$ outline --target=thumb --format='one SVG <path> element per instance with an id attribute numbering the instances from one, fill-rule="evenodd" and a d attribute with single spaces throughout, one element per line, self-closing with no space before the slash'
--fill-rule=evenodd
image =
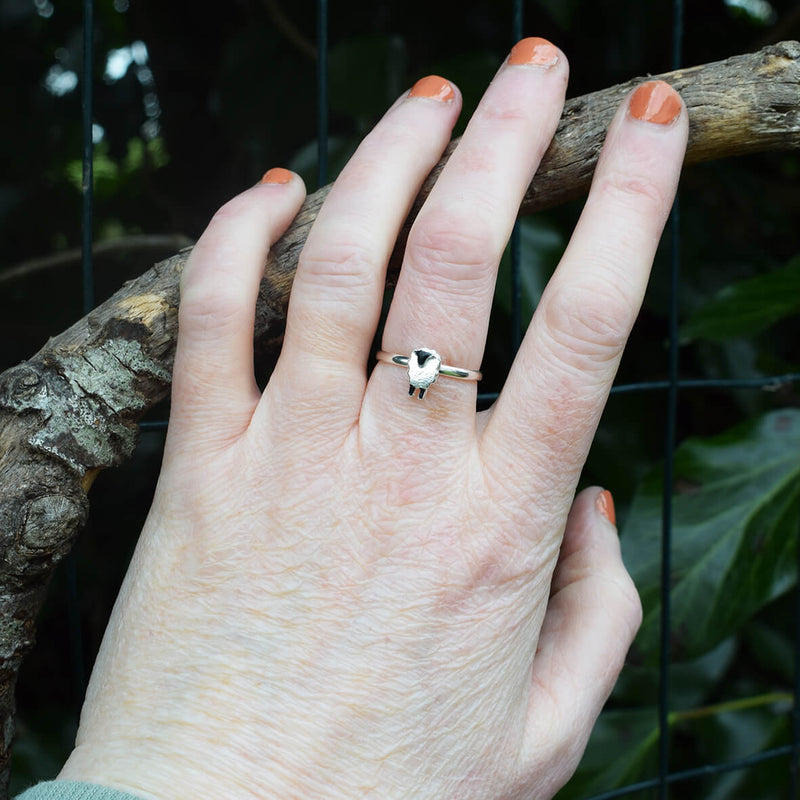
<path id="1" fill-rule="evenodd" d="M 576 497 L 569 515 L 559 557 L 552 580 L 550 597 L 533 665 L 526 737 L 527 764 L 541 769 L 543 759 L 550 761 L 556 781 L 566 782 L 579 762 L 595 722 L 616 681 L 641 620 L 641 604 L 635 587 L 622 562 L 611 494 L 596 487 L 584 490 Z"/>

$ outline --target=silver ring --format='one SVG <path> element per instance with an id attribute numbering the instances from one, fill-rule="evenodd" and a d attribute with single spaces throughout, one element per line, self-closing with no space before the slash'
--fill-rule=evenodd
<path id="1" fill-rule="evenodd" d="M 409 395 L 413 397 L 415 390 L 419 390 L 418 399 L 423 399 L 426 391 L 436 380 L 439 375 L 460 380 L 473 380 L 478 381 L 482 379 L 482 375 L 480 371 L 451 366 L 443 363 L 440 354 L 431 348 L 420 347 L 413 350 L 410 355 L 394 354 L 383 351 L 379 351 L 376 356 L 378 361 L 407 368 L 409 380 Z"/>

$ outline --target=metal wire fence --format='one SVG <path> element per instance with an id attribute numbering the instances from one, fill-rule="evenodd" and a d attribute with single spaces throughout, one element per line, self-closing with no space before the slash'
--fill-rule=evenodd
<path id="1" fill-rule="evenodd" d="M 681 378 L 678 341 L 678 300 L 681 271 L 681 214 L 676 202 L 669 225 L 671 298 L 669 313 L 669 366 L 667 380 L 621 384 L 613 388 L 612 395 L 631 393 L 656 392 L 665 394 L 664 445 L 665 468 L 662 519 L 661 582 L 660 684 L 658 690 L 658 713 L 660 734 L 656 775 L 649 779 L 594 795 L 590 800 L 605 800 L 642 793 L 646 796 L 668 797 L 669 788 L 704 777 L 749 769 L 760 763 L 772 760 L 778 765 L 789 764 L 789 796 L 798 797 L 798 758 L 800 754 L 800 715 L 795 705 L 791 712 L 791 743 L 723 763 L 710 763 L 679 771 L 670 770 L 670 734 L 669 717 L 671 710 L 670 672 L 671 664 L 671 565 L 673 542 L 673 471 L 676 446 L 676 422 L 682 393 L 690 391 L 745 389 L 760 390 L 800 379 L 797 374 L 783 374 L 765 378 L 701 379 L 685 380 Z M 82 86 L 83 132 L 82 227 L 83 259 L 83 308 L 87 312 L 94 306 L 94 280 L 92 259 L 93 177 L 93 26 L 94 0 L 83 0 L 84 26 L 85 31 Z M 327 183 L 329 172 L 328 146 L 329 84 L 328 43 L 329 0 L 316 0 L 318 143 L 317 174 L 319 185 Z M 516 350 L 520 343 L 522 332 L 521 289 L 521 254 L 519 230 L 515 229 L 511 244 L 512 262 L 512 332 L 509 347 Z M 682 66 L 684 0 L 672 0 L 672 60 L 674 69 Z M 522 38 L 524 29 L 524 0 L 512 0 L 508 17 L 509 43 Z M 796 594 L 796 629 L 794 695 L 800 690 L 800 594 Z M 78 614 L 73 612 L 73 653 L 81 653 Z M 77 656 L 72 667 L 78 683 L 83 683 L 83 668 Z M 77 580 L 71 580 L 73 604 L 77 603 Z M 149 423 L 150 427 L 159 427 L 166 423 Z M 481 399 L 492 400 L 491 394 Z"/>

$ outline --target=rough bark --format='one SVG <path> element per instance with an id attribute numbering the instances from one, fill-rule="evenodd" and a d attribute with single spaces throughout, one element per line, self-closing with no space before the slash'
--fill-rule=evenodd
<path id="1" fill-rule="evenodd" d="M 0 796 L 5 797 L 13 732 L 14 688 L 20 663 L 33 642 L 35 619 L 53 568 L 69 550 L 88 513 L 87 490 L 99 470 L 122 463 L 132 455 L 137 437 L 137 419 L 168 392 L 176 338 L 180 275 L 188 257 L 189 249 L 155 265 L 65 332 L 50 340 L 34 357 L 0 375 L 0 693 Z M 763 48 L 760 52 L 660 76 L 681 91 L 691 114 L 687 163 L 758 151 L 795 148 L 800 144 L 800 43 L 788 42 Z M 622 99 L 640 79 L 568 101 L 555 138 L 522 204 L 523 214 L 553 206 L 586 192 L 608 123 Z M 292 226 L 270 253 L 257 309 L 256 338 L 260 348 L 279 343 L 283 331 L 288 296 L 298 256 L 314 218 L 327 193 L 327 187 L 310 196 Z M 404 228 L 390 266 L 390 280 L 395 276 L 410 224 L 457 141 L 453 142 L 426 182 Z"/>

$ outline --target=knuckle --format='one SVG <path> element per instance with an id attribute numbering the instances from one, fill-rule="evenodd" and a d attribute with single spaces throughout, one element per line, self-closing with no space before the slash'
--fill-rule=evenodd
<path id="1" fill-rule="evenodd" d="M 186 279 L 193 279 L 196 274 L 210 277 L 221 271 L 235 271 L 238 265 L 242 263 L 244 255 L 235 236 L 231 236 L 228 226 L 224 225 L 216 225 L 213 221 L 219 219 L 220 209 L 216 213 L 212 221 L 194 247 L 186 271 Z"/>
<path id="2" fill-rule="evenodd" d="M 474 208 L 468 213 L 462 209 L 437 209 L 426 214 L 423 223 L 415 225 L 409 237 L 406 253 L 416 272 L 425 280 L 437 284 L 443 280 L 457 288 L 459 294 L 473 292 L 476 284 L 483 284 L 487 276 L 493 273 L 499 256 L 495 233 L 485 214 L 478 213 Z"/>
<path id="3" fill-rule="evenodd" d="M 487 103 L 479 108 L 475 116 L 479 119 L 490 123 L 497 122 L 502 123 L 504 127 L 509 124 L 517 124 L 520 126 L 525 126 L 530 122 L 532 115 L 530 109 L 523 105 L 514 105 L 491 103 Z"/>
<path id="4" fill-rule="evenodd" d="M 244 277 L 237 268 L 239 257 L 234 244 L 210 236 L 202 244 L 198 243 L 182 276 L 179 311 L 179 326 L 184 330 L 190 328 L 197 334 L 207 330 L 225 330 L 231 326 L 240 325 L 248 293 Z"/>
<path id="5" fill-rule="evenodd" d="M 615 170 L 598 177 L 597 185 L 594 190 L 599 201 L 621 207 L 632 207 L 638 210 L 660 212 L 669 206 L 671 199 L 665 190 L 652 180 L 640 174 L 634 174 Z"/>
<path id="6" fill-rule="evenodd" d="M 304 282 L 314 285 L 322 285 L 327 289 L 339 286 L 351 292 L 372 286 L 376 258 L 367 241 L 367 235 L 364 231 L 340 229 L 335 238 L 328 236 L 324 248 L 315 246 L 305 248 L 300 255 L 298 267 L 298 276 Z"/>
<path id="7" fill-rule="evenodd" d="M 557 290 L 546 300 L 544 308 L 544 321 L 547 335 L 555 354 L 561 362 L 583 368 L 592 364 L 603 366 L 617 358 L 623 350 L 636 312 L 630 299 L 619 289 L 609 282 L 600 286 L 584 287 L 571 286 Z"/>
<path id="8" fill-rule="evenodd" d="M 241 299 L 236 292 L 221 283 L 219 285 L 187 292 L 181 301 L 179 309 L 179 330 L 190 330 L 196 335 L 202 335 L 205 331 L 215 335 L 222 331 L 235 328 L 242 324 L 243 309 Z"/>

